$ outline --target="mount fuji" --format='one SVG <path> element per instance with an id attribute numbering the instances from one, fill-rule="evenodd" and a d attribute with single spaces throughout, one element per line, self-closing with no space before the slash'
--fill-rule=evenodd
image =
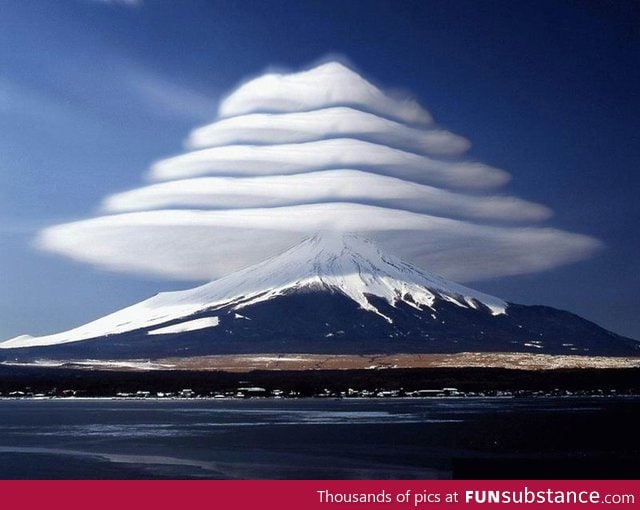
<path id="1" fill-rule="evenodd" d="M 600 356 L 640 355 L 640 342 L 619 336 L 571 313 L 544 306 L 528 306 L 509 303 L 447 280 L 418 268 L 382 251 L 370 241 L 354 235 L 333 233 L 312 236 L 277 256 L 202 286 L 183 291 L 163 293 L 66 332 L 38 337 L 23 335 L 0 343 L 0 360 L 49 358 L 68 359 L 126 359 L 205 356 L 215 354 L 295 353 L 336 354 L 495 352 L 516 352 Z"/>

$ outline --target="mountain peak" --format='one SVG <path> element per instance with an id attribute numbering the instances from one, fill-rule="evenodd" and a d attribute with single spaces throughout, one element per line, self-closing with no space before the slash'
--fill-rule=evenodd
<path id="1" fill-rule="evenodd" d="M 307 238 L 295 247 L 267 262 L 266 264 L 284 268 L 294 264 L 304 272 L 306 277 L 300 284 L 312 285 L 315 281 L 325 287 L 341 292 L 357 302 L 362 308 L 379 314 L 391 322 L 391 319 L 379 313 L 367 296 L 375 296 L 384 299 L 394 306 L 399 302 L 404 302 L 417 308 L 425 306 L 431 308 L 437 297 L 463 307 L 479 308 L 483 306 L 489 309 L 493 315 L 506 313 L 507 303 L 501 300 L 447 280 L 441 277 L 418 268 L 390 254 L 382 252 L 372 241 L 352 233 L 321 232 Z"/>
<path id="2" fill-rule="evenodd" d="M 382 260 L 384 256 L 377 246 L 369 240 L 356 234 L 326 231 L 319 232 L 304 239 L 297 245 L 272 259 L 282 262 L 283 259 L 293 257 L 303 263 L 307 261 L 314 261 L 315 265 L 311 264 L 306 268 L 321 271 L 323 264 L 334 264 L 341 259 L 347 260 L 354 257 L 363 260 L 367 259 L 371 261 Z"/>
<path id="3" fill-rule="evenodd" d="M 279 255 L 210 283 L 188 290 L 163 293 L 74 329 L 61 333 L 39 337 L 24 335 L 0 343 L 0 348 L 30 347 L 72 342 L 156 326 L 198 313 L 231 305 L 236 310 L 286 294 L 318 289 L 345 295 L 354 301 L 363 309 L 378 315 L 382 319 L 390 323 L 394 320 L 380 311 L 371 301 L 372 297 L 383 299 L 393 306 L 401 301 L 417 309 L 425 307 L 432 308 L 436 299 L 442 299 L 464 308 L 485 309 L 493 315 L 506 314 L 507 303 L 497 298 L 483 294 L 417 268 L 389 254 L 384 253 L 371 241 L 350 233 L 319 232 Z"/>

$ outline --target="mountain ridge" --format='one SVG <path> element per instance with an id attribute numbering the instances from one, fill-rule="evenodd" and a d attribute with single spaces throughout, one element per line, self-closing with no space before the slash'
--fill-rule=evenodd
<path id="1" fill-rule="evenodd" d="M 504 301 L 449 281 L 419 269 L 388 254 L 384 254 L 370 241 L 352 234 L 324 234 L 308 236 L 300 243 L 281 254 L 210 283 L 191 289 L 158 294 L 146 300 L 66 332 L 38 337 L 22 335 L 0 343 L 0 348 L 44 346 L 79 341 L 104 335 L 123 333 L 137 328 L 155 326 L 183 316 L 197 313 L 203 310 L 235 302 L 237 310 L 275 297 L 285 292 L 305 288 L 324 287 L 342 292 L 364 309 L 377 314 L 391 322 L 393 321 L 371 304 L 366 294 L 381 297 L 392 304 L 401 301 L 414 306 L 430 306 L 437 295 L 463 307 L 484 305 L 494 314 L 504 313 L 507 305 Z"/>
<path id="2" fill-rule="evenodd" d="M 527 352 L 596 355 L 638 355 L 640 343 L 614 334 L 578 316 L 548 307 L 516 305 L 463 286 L 418 268 L 380 250 L 371 242 L 353 234 L 320 233 L 310 237 L 281 254 L 210 283 L 191 289 L 161 294 L 68 331 L 40 337 L 20 336 L 0 343 L 0 348 L 8 355 L 46 355 L 60 351 L 66 356 L 164 357 L 168 355 L 195 356 L 219 353 L 280 352 L 370 353 L 375 352 Z"/>

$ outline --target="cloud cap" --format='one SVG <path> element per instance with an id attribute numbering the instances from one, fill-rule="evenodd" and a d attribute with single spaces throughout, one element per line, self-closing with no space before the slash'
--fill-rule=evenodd
<path id="1" fill-rule="evenodd" d="M 170 210 L 148 211 L 101 217 L 52 227 L 43 231 L 37 241 L 41 247 L 108 269 L 144 273 L 178 279 L 215 279 L 279 253 L 298 243 L 312 232 L 357 232 L 378 242 L 385 249 L 412 263 L 461 282 L 544 270 L 590 256 L 602 245 L 590 237 L 549 228 L 497 227 L 379 207 L 346 203 L 328 203 L 284 207 L 212 211 L 192 210 Z"/>
<path id="2" fill-rule="evenodd" d="M 239 87 L 222 101 L 219 108 L 219 116 L 223 118 L 250 113 L 265 112 L 275 113 L 303 111 L 338 105 L 355 106 L 367 111 L 410 123 L 429 124 L 432 120 L 431 115 L 412 98 L 398 98 L 384 92 L 369 82 L 357 73 L 339 62 L 331 61 L 305 71 L 286 74 L 268 73 L 247 82 Z"/>
<path id="3" fill-rule="evenodd" d="M 331 61 L 311 69 L 287 74 L 269 73 L 244 83 L 221 102 L 217 122 L 195 129 L 188 139 L 187 152 L 155 162 L 147 175 L 153 183 L 107 197 L 101 206 L 105 215 L 47 228 L 35 240 L 40 248 L 103 268 L 184 280 L 212 280 L 277 254 L 317 232 L 355 233 L 371 238 L 385 250 L 423 268 L 461 282 L 542 271 L 592 256 L 603 246 L 595 238 L 540 225 L 553 214 L 546 206 L 491 191 L 509 182 L 509 172 L 462 157 L 470 142 L 435 125 L 428 111 L 411 98 L 399 98 L 383 91 L 343 64 Z"/>

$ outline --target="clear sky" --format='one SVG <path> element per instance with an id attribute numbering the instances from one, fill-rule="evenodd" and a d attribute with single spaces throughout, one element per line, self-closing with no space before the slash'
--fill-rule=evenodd
<path id="1" fill-rule="evenodd" d="M 640 9 L 635 2 L 600 2 L 354 1 L 198 1 L 0 0 L 0 340 L 23 333 L 45 334 L 69 328 L 162 291 L 189 287 L 195 284 L 108 272 L 36 249 L 32 240 L 43 227 L 94 216 L 104 196 L 143 185 L 142 176 L 153 161 L 183 152 L 183 142 L 192 129 L 214 119 L 219 101 L 242 81 L 271 68 L 298 70 L 337 54 L 378 83 L 412 92 L 442 126 L 473 141 L 468 156 L 511 173 L 507 193 L 548 206 L 555 212 L 550 226 L 599 238 L 606 248 L 587 260 L 539 273 L 483 281 L 470 285 L 513 302 L 549 305 L 572 311 L 619 333 L 640 339 L 640 261 L 640 205 L 637 194 L 640 189 Z"/>

